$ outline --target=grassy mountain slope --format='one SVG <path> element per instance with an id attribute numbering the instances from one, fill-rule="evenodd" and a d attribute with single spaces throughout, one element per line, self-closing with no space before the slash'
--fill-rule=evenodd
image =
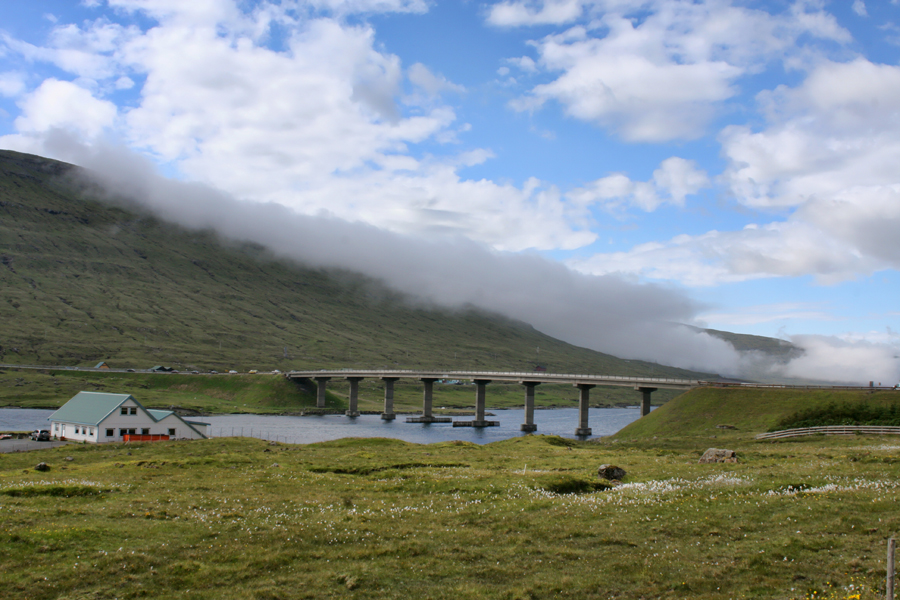
<path id="1" fill-rule="evenodd" d="M 102 359 L 114 367 L 147 368 L 158 363 L 179 368 L 275 368 L 372 367 L 407 368 L 452 366 L 457 368 L 532 370 L 538 346 L 541 361 L 552 371 L 688 377 L 699 374 L 640 361 L 628 361 L 561 342 L 519 322 L 473 310 L 451 311 L 420 307 L 363 276 L 312 269 L 274 259 L 262 247 L 222 242 L 214 233 L 189 231 L 171 224 L 77 196 L 65 182 L 71 166 L 34 156 L 5 151 L 0 152 L 0 341 L 0 363 L 91 366 Z"/>

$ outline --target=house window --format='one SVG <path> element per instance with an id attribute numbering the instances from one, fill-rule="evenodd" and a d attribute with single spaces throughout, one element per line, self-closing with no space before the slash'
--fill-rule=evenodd
<path id="1" fill-rule="evenodd" d="M 123 405 L 120 410 L 120 414 L 124 415 L 128 415 L 128 407 L 124 407 Z"/>
<path id="2" fill-rule="evenodd" d="M 131 415 L 135 415 L 137 414 L 137 410 L 136 407 L 130 407 L 130 413 Z"/>
<path id="3" fill-rule="evenodd" d="M 114 429 L 106 429 L 106 436 L 109 437 L 113 437 L 114 435 Z"/>
<path id="4" fill-rule="evenodd" d="M 175 436 L 176 432 L 177 431 L 173 428 L 169 428 L 171 429 L 168 429 L 168 435 L 171 436 Z"/>
<path id="5" fill-rule="evenodd" d="M 150 435 L 150 429 L 148 428 L 143 428 L 142 430 L 142 434 L 140 435 Z"/>
<path id="6" fill-rule="evenodd" d="M 88 436 L 93 436 L 94 434 L 94 429 L 90 427 Z"/>
<path id="7" fill-rule="evenodd" d="M 123 428 L 119 430 L 119 435 L 122 436 L 123 436 L 128 434 L 128 430 Z"/>
<path id="8" fill-rule="evenodd" d="M 79 434 L 79 427 L 76 426 L 75 429 L 75 434 Z"/>
<path id="9" fill-rule="evenodd" d="M 128 434 L 131 435 L 135 435 L 136 431 L 135 427 L 130 429 L 128 429 Z"/>

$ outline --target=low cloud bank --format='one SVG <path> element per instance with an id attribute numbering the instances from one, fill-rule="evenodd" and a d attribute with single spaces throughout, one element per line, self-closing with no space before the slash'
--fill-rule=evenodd
<path id="1" fill-rule="evenodd" d="M 849 343 L 818 337 L 793 340 L 807 350 L 804 356 L 782 366 L 760 365 L 760 357 L 741 356 L 729 343 L 677 323 L 690 323 L 702 307 L 680 290 L 656 284 L 637 283 L 618 275 L 593 276 L 574 272 L 561 264 L 533 254 L 498 253 L 463 237 L 424 239 L 396 234 L 361 223 L 352 223 L 326 215 L 304 216 L 278 204 L 241 201 L 204 185 L 180 182 L 162 177 L 150 161 L 121 147 L 103 144 L 88 147 L 59 131 L 44 139 L 45 154 L 85 167 L 110 198 L 133 203 L 162 219 L 193 229 L 211 229 L 228 239 L 259 243 L 279 256 L 313 267 L 347 269 L 382 281 L 393 289 L 442 307 L 455 308 L 471 305 L 518 319 L 555 338 L 624 358 L 648 360 L 668 365 L 737 377 L 767 370 L 775 375 L 861 383 L 871 380 L 895 381 L 899 372 L 896 349 L 884 344 Z"/>

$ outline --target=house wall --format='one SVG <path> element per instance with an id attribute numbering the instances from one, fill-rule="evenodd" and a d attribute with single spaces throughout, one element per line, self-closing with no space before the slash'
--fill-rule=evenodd
<path id="1" fill-rule="evenodd" d="M 85 425 L 52 421 L 50 425 L 50 432 L 52 437 L 60 438 L 64 437 L 68 440 L 77 441 L 83 441 L 95 443 L 98 441 L 98 427 L 90 425 Z"/>
<path id="2" fill-rule="evenodd" d="M 170 415 L 156 423 L 161 430 L 157 433 L 165 434 L 169 434 L 172 439 L 202 439 L 202 436 L 175 415 Z M 198 427 L 199 431 L 204 432 L 205 427 Z M 175 434 L 169 433 L 169 429 L 175 429 Z"/>

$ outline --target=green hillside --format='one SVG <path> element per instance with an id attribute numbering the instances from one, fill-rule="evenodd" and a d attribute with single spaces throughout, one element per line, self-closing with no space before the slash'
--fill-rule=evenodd
<path id="1" fill-rule="evenodd" d="M 182 369 L 273 369 L 340 367 L 430 368 L 448 366 L 473 369 L 532 370 L 538 346 L 541 361 L 551 371 L 680 377 L 708 376 L 640 361 L 627 361 L 558 341 L 523 323 L 475 311 L 448 311 L 415 307 L 401 296 L 362 276 L 312 269 L 272 258 L 262 247 L 222 242 L 213 232 L 196 232 L 79 196 L 66 183 L 66 174 L 75 167 L 39 157 L 4 151 L 0 152 L 0 354 L 0 363 L 87 366 L 104 359 L 110 366 L 143 369 L 160 364 Z"/>
<path id="2" fill-rule="evenodd" d="M 761 433 L 767 431 L 788 416 L 815 408 L 823 408 L 833 404 L 839 405 L 865 403 L 872 406 L 890 406 L 900 404 L 900 392 L 888 391 L 871 393 L 864 391 L 747 388 L 745 389 L 704 387 L 694 389 L 681 395 L 624 428 L 615 435 L 619 439 L 638 439 L 642 438 L 713 435 L 741 435 Z M 718 424 L 734 426 L 736 430 L 717 428 Z"/>

